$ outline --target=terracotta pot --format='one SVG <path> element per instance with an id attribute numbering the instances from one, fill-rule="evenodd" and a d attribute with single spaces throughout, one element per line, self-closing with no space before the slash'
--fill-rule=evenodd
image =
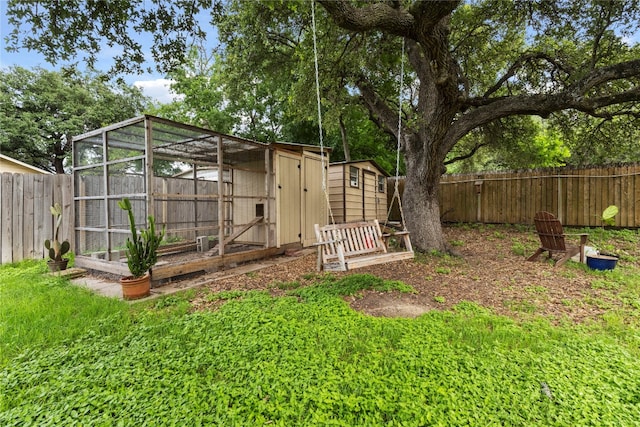
<path id="1" fill-rule="evenodd" d="M 62 259 L 61 261 L 49 260 L 47 262 L 50 271 L 53 272 L 62 271 L 67 269 L 67 267 L 69 259 Z"/>
<path id="2" fill-rule="evenodd" d="M 124 277 L 120 279 L 121 287 L 122 285 L 123 298 L 126 300 L 133 300 L 143 298 L 150 295 L 151 278 L 149 273 L 146 273 L 145 275 L 139 278 L 134 278 L 130 276 Z"/>

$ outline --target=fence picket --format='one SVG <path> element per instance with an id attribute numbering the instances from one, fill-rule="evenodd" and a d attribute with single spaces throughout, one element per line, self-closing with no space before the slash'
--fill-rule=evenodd
<path id="1" fill-rule="evenodd" d="M 34 234 L 34 244 L 32 252 L 32 258 L 40 258 L 44 256 L 44 240 L 51 237 L 45 234 L 45 222 L 41 219 L 46 218 L 42 211 L 43 211 L 43 198 L 45 186 L 45 175 L 34 175 L 34 185 L 33 190 L 34 198 L 33 202 L 34 208 L 33 214 Z M 46 212 L 50 214 L 48 207 Z"/>
<path id="2" fill-rule="evenodd" d="M 23 249 L 22 258 L 34 258 L 34 224 L 35 226 L 34 217 L 34 180 L 35 174 L 24 174 L 23 191 Z"/>
<path id="3" fill-rule="evenodd" d="M 24 224 L 22 212 L 23 210 L 23 188 L 24 174 L 16 174 L 14 177 L 13 204 L 14 214 L 12 228 L 12 237 L 13 241 L 12 254 L 12 259 L 20 259 L 23 255 L 23 238 L 24 230 L 23 226 Z M 15 215 L 15 213 L 20 213 L 19 215 Z"/>
<path id="4" fill-rule="evenodd" d="M 633 208 L 633 212 L 634 224 L 640 224 L 640 174 L 632 176 L 634 183 L 634 192 L 633 192 L 631 205 Z"/>
<path id="5" fill-rule="evenodd" d="M 1 173 L 1 185 L 2 191 L 0 196 L 1 198 L 0 220 L 1 248 L 1 259 L 2 263 L 12 262 L 13 260 L 12 222 L 13 206 L 13 179 L 14 175 L 10 173 Z"/>

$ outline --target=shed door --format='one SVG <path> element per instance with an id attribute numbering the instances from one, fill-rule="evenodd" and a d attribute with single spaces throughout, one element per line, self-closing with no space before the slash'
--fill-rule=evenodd
<path id="1" fill-rule="evenodd" d="M 278 229 L 278 246 L 285 244 L 292 243 L 301 242 L 301 179 L 300 181 L 301 164 L 300 157 L 282 153 L 278 155 L 278 171 L 276 179 L 277 183 Z"/>
<path id="2" fill-rule="evenodd" d="M 376 174 L 370 171 L 363 170 L 363 180 L 362 178 L 363 186 L 363 199 L 362 203 L 363 209 L 363 219 L 368 220 L 377 219 L 378 214 L 376 201 L 377 193 L 377 181 Z"/>
<path id="3" fill-rule="evenodd" d="M 303 158 L 304 159 L 303 170 L 304 175 L 302 228 L 303 232 L 303 246 L 309 246 L 316 242 L 314 224 L 325 225 L 327 222 L 328 211 L 327 206 L 327 199 L 322 187 L 322 161 L 320 156 L 314 154 L 306 153 Z M 326 173 L 324 174 L 325 180 L 327 179 Z"/>

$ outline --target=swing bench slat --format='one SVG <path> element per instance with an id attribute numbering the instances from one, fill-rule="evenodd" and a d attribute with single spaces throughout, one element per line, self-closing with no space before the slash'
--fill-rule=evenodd
<path id="1" fill-rule="evenodd" d="M 412 248 L 408 232 L 403 231 L 392 234 L 382 234 L 378 220 L 338 224 L 332 224 L 321 226 L 317 224 L 314 226 L 317 240 L 318 256 L 317 267 L 319 271 L 345 271 L 377 264 L 413 258 L 414 254 Z M 401 237 L 404 243 L 405 250 L 400 252 L 390 252 L 387 247 L 388 239 L 393 236 Z"/>

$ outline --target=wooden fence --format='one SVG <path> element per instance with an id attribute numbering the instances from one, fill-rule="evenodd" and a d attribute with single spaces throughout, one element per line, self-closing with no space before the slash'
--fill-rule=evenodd
<path id="1" fill-rule="evenodd" d="M 609 205 L 617 205 L 620 211 L 615 220 L 615 226 L 631 228 L 640 227 L 640 164 L 603 168 L 571 169 L 555 169 L 514 172 L 447 175 L 442 177 L 440 188 L 440 203 L 442 220 L 449 222 L 466 222 L 532 224 L 535 212 L 545 210 L 556 214 L 566 226 L 602 226 L 600 218 L 602 211 Z M 49 207 L 58 201 L 63 207 L 63 221 L 60 232 L 62 239 L 68 239 L 74 247 L 74 212 L 72 186 L 72 177 L 68 175 L 46 175 L 1 173 L 0 178 L 0 259 L 2 263 L 14 262 L 27 258 L 41 258 L 45 256 L 43 242 L 53 237 L 53 219 Z M 393 209 L 391 219 L 399 219 L 399 211 Z M 401 193 L 405 185 L 401 180 L 400 187 Z M 391 198 L 394 191 L 387 191 Z M 388 185 L 393 186 L 392 177 Z"/>
<path id="2" fill-rule="evenodd" d="M 602 226 L 601 213 L 609 204 L 618 206 L 620 211 L 615 220 L 615 226 L 631 228 L 640 227 L 640 165 L 634 164 L 614 167 L 573 169 L 563 168 L 514 172 L 504 172 L 446 175 L 441 178 L 439 199 L 442 220 L 448 222 L 470 222 L 493 223 L 533 224 L 534 212 L 545 210 L 554 214 L 567 226 Z M 399 211 L 395 208 L 392 212 L 392 219 L 399 219 Z M 404 190 L 404 183 L 401 178 L 400 190 Z M 388 184 L 393 185 L 393 177 Z"/>
<path id="3" fill-rule="evenodd" d="M 44 258 L 44 240 L 53 238 L 54 223 L 50 208 L 54 203 L 60 203 L 63 209 L 63 219 L 60 230 L 60 240 L 69 240 L 73 249 L 74 217 L 72 179 L 71 175 L 50 175 L 1 173 L 0 179 L 0 263 L 17 262 L 25 258 Z"/>

